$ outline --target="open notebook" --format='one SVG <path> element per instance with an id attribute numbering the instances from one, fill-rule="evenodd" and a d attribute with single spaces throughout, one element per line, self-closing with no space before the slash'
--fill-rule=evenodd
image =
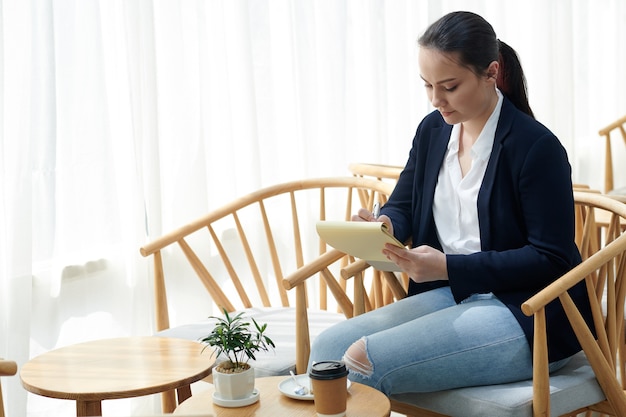
<path id="1" fill-rule="evenodd" d="M 385 243 L 390 243 L 402 248 L 404 245 L 393 236 L 389 231 L 385 223 L 379 222 L 337 221 L 317 221 L 316 226 L 317 232 L 326 243 L 334 248 L 365 261 L 375 268 L 382 271 L 400 271 L 397 265 L 387 259 L 382 253 Z"/>

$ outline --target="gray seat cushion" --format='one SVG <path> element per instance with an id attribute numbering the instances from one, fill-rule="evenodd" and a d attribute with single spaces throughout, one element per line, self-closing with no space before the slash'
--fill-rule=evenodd
<path id="1" fill-rule="evenodd" d="M 256 360 L 249 363 L 255 367 L 255 376 L 260 377 L 282 375 L 289 375 L 290 370 L 295 371 L 295 308 L 253 308 L 242 310 L 245 317 L 253 317 L 260 324 L 267 323 L 267 335 L 276 343 L 276 348 L 267 352 L 259 352 L 256 356 Z M 207 319 L 196 323 L 179 326 L 159 332 L 155 336 L 200 340 L 214 328 L 215 320 Z M 345 319 L 344 314 L 320 310 L 308 310 L 309 328 L 311 341 L 325 329 Z M 221 357 L 216 359 L 216 363 L 226 359 Z M 209 352 L 202 353 L 209 357 Z"/>
<path id="2" fill-rule="evenodd" d="M 488 416 L 509 417 L 532 417 L 532 380 L 499 385 L 473 387 L 430 393 L 422 393 L 394 395 L 393 399 L 443 414 L 456 417 L 484 417 Z M 551 415 L 558 416 L 601 401 L 605 399 L 584 353 L 580 352 L 572 357 L 566 366 L 550 375 L 551 399 Z"/>

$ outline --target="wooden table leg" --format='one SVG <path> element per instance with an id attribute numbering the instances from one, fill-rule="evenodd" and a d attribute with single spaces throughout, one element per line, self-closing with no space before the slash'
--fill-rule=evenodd
<path id="1" fill-rule="evenodd" d="M 77 417 L 92 416 L 102 416 L 101 401 L 85 401 L 77 400 L 76 405 L 76 413 Z"/>
<path id="2" fill-rule="evenodd" d="M 162 412 L 168 414 L 172 413 L 177 406 L 176 397 L 176 390 L 171 390 L 162 393 L 161 397 L 162 401 Z"/>

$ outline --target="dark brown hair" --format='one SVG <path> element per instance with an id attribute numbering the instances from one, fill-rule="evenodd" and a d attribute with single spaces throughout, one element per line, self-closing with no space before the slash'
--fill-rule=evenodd
<path id="1" fill-rule="evenodd" d="M 534 116 L 529 104 L 527 94 L 526 81 L 518 55 L 511 47 L 498 39 L 492 26 L 482 17 L 474 13 L 461 11 L 447 14 L 432 24 L 418 40 L 420 46 L 448 53 L 455 53 L 462 65 L 467 67 L 480 76 L 486 75 L 487 68 L 494 61 L 498 61 L 500 68 L 496 82 L 498 87 L 507 98 L 519 109 L 534 118 Z"/>

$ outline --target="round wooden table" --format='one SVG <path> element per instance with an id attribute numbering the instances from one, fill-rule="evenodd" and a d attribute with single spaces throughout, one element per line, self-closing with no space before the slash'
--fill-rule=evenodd
<path id="1" fill-rule="evenodd" d="M 101 400 L 126 398 L 167 392 L 163 400 L 164 412 L 172 412 L 176 406 L 175 389 L 181 402 L 191 396 L 190 384 L 203 378 L 210 374 L 214 360 L 208 351 L 201 354 L 203 345 L 194 341 L 181 339 L 154 337 L 132 337 L 99 340 L 68 346 L 47 352 L 32 359 L 23 365 L 20 372 L 20 378 L 25 389 L 33 393 L 52 398 L 76 400 L 77 416 L 102 416 Z"/>
<path id="2" fill-rule="evenodd" d="M 208 390 L 192 396 L 180 404 L 174 411 L 173 415 L 189 415 L 208 414 L 217 417 L 274 417 L 278 416 L 301 417 L 316 417 L 314 402 L 310 400 L 299 400 L 290 398 L 282 394 L 278 388 L 278 384 L 288 376 L 277 376 L 273 377 L 258 378 L 255 381 L 255 388 L 260 392 L 260 400 L 249 406 L 228 408 L 215 405 L 212 399 L 214 389 L 212 384 Z M 390 413 L 390 401 L 383 393 L 368 386 L 353 382 L 349 390 L 346 417 L 388 417 Z"/>

